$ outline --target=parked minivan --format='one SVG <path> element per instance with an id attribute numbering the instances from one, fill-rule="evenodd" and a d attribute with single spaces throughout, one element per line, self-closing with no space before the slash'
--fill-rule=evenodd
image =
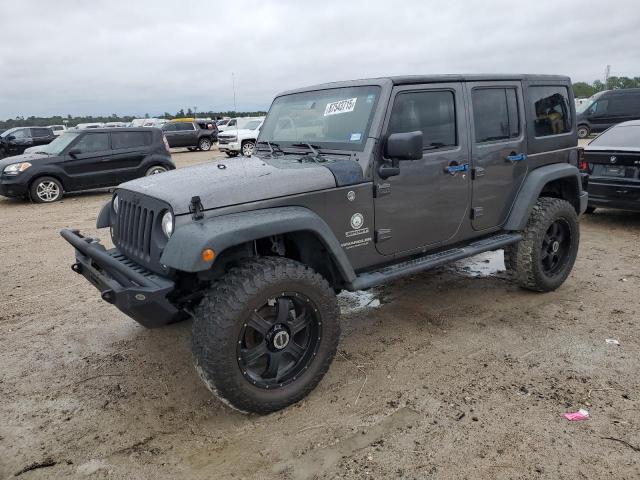
<path id="1" fill-rule="evenodd" d="M 37 203 L 50 203 L 61 199 L 64 193 L 111 187 L 140 177 L 158 174 L 175 168 L 167 143 L 160 129 L 152 128 L 124 129 L 118 128 L 105 129 L 71 130 L 64 133 L 51 142 L 32 153 L 11 157 L 0 161 L 0 195 L 8 197 L 26 197 Z"/>
<path id="2" fill-rule="evenodd" d="M 598 93 L 594 95 L 586 102 L 577 108 L 577 132 L 579 138 L 586 138 L 592 133 L 596 133 L 601 132 L 616 124 L 627 121 L 640 119 L 640 88 L 609 90 Z"/>

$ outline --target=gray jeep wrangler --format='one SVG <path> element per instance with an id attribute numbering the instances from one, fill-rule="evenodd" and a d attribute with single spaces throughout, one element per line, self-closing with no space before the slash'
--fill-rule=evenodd
<path id="1" fill-rule="evenodd" d="M 532 75 L 466 76 L 451 75 L 394 77 L 333 83 L 286 92 L 275 98 L 261 131 L 255 155 L 172 171 L 122 184 L 98 216 L 97 227 L 109 228 L 115 248 L 107 250 L 97 241 L 71 229 L 60 232 L 76 249 L 76 261 L 71 268 L 95 285 L 103 299 L 146 327 L 156 327 L 192 317 L 194 365 L 208 388 L 226 403 L 241 411 L 263 413 L 279 410 L 305 397 L 320 382 L 335 354 L 340 334 L 336 291 L 365 289 L 486 251 L 504 249 L 506 266 L 515 282 L 527 289 L 542 292 L 558 289 L 570 273 L 579 247 L 579 218 L 588 200 L 579 174 L 574 101 L 569 77 Z"/>

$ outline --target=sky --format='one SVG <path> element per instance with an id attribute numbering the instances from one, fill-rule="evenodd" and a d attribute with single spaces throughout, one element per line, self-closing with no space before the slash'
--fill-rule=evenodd
<path id="1" fill-rule="evenodd" d="M 541 73 L 570 75 L 575 82 L 603 79 L 605 66 L 611 64 L 611 75 L 640 77 L 640 3 L 636 0 L 597 1 L 585 0 L 477 1 L 384 0 L 351 1 L 239 0 L 213 1 L 143 0 L 75 1 L 59 0 L 0 0 L 0 119 L 34 115 L 155 115 L 196 106 L 198 111 L 234 110 L 234 79 L 237 111 L 266 109 L 279 91 L 331 81 L 404 74 L 472 73 Z"/>

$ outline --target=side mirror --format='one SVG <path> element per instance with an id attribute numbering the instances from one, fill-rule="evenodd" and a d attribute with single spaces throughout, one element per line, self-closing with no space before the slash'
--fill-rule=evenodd
<path id="1" fill-rule="evenodd" d="M 77 158 L 75 157 L 81 153 L 81 150 L 78 148 L 73 148 L 67 153 L 73 158 Z"/>
<path id="2" fill-rule="evenodd" d="M 417 160 L 422 159 L 423 153 L 423 135 L 422 131 L 412 131 L 414 132 L 398 133 L 391 134 L 387 139 L 385 147 L 385 156 L 391 160 L 391 165 L 387 164 L 382 164 L 378 170 L 380 177 L 384 178 L 399 175 L 400 171 L 399 166 L 399 161 L 404 160 Z"/>
<path id="3" fill-rule="evenodd" d="M 15 136 L 14 135 L 10 135 L 6 137 L 6 140 L 9 141 L 15 140 Z"/>

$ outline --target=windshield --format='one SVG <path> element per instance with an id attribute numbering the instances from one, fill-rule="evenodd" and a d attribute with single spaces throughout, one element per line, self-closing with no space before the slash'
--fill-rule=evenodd
<path id="1" fill-rule="evenodd" d="M 589 143 L 589 146 L 613 148 L 636 148 L 640 149 L 640 125 L 619 125 L 605 131 Z"/>
<path id="2" fill-rule="evenodd" d="M 252 121 L 247 123 L 244 128 L 246 129 L 253 130 L 257 129 L 259 127 L 262 122 L 263 121 L 257 120 L 256 121 Z"/>
<path id="3" fill-rule="evenodd" d="M 20 129 L 18 128 L 20 127 L 15 127 L 10 129 L 9 129 L 1 133 L 0 136 L 1 137 L 3 138 L 10 135 L 14 132 Z"/>
<path id="4" fill-rule="evenodd" d="M 576 106 L 576 113 L 581 113 L 585 111 L 592 105 L 593 105 L 593 100 L 594 99 L 590 98 L 577 105 Z"/>
<path id="5" fill-rule="evenodd" d="M 362 151 L 364 147 L 373 114 L 380 92 L 380 86 L 362 86 L 303 92 L 282 96 L 275 99 L 261 130 L 260 140 L 280 144 L 284 146 L 299 143 L 309 143 L 322 148 L 352 150 Z"/>
<path id="6" fill-rule="evenodd" d="M 78 132 L 74 133 L 69 131 L 68 133 L 64 133 L 59 136 L 54 140 L 48 144 L 42 146 L 35 149 L 35 153 L 45 153 L 51 155 L 60 155 L 69 144 L 78 137 L 82 133 Z"/>

